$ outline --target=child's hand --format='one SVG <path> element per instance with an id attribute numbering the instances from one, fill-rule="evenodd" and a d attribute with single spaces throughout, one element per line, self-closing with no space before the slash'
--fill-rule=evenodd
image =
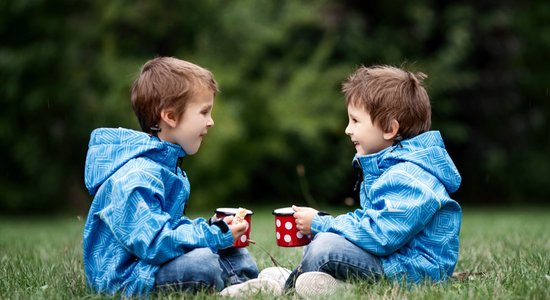
<path id="1" fill-rule="evenodd" d="M 238 240 L 246 231 L 249 225 L 247 221 L 243 220 L 242 222 L 237 224 L 233 224 L 233 221 L 234 217 L 232 216 L 228 216 L 223 219 L 227 223 L 230 230 L 233 236 L 234 240 Z"/>
<path id="2" fill-rule="evenodd" d="M 300 207 L 293 205 L 292 207 L 295 212 L 293 216 L 294 216 L 296 225 L 296 227 L 302 234 L 307 235 L 311 234 L 311 223 L 313 218 L 317 213 L 318 211 L 312 208 L 308 207 Z"/>

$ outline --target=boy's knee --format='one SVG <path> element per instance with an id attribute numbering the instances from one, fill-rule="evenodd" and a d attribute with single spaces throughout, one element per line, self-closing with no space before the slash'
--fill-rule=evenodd
<path id="1" fill-rule="evenodd" d="M 188 268 L 192 273 L 199 274 L 203 274 L 207 276 L 210 275 L 217 275 L 218 277 L 221 272 L 221 267 L 218 259 L 219 257 L 218 255 L 213 253 L 210 249 L 206 248 L 202 248 L 200 249 L 195 249 L 198 253 L 190 260 L 190 264 Z"/>
<path id="2" fill-rule="evenodd" d="M 217 260 L 212 260 L 208 261 L 204 261 L 203 263 L 195 264 L 190 268 L 191 272 L 189 275 L 189 281 L 194 282 L 203 289 L 209 290 L 211 289 L 217 291 L 221 290 L 224 286 L 224 282 L 221 276 L 222 272 L 221 268 Z"/>
<path id="3" fill-rule="evenodd" d="M 344 244 L 345 238 L 333 233 L 318 233 L 313 240 L 308 246 L 307 255 L 310 259 L 319 260 L 323 259 L 328 260 L 334 254 L 340 254 L 346 250 L 342 247 Z"/>
<path id="4" fill-rule="evenodd" d="M 212 287 L 219 289 L 223 287 L 223 281 L 221 277 L 222 270 L 218 259 L 218 255 L 213 253 L 209 248 L 200 248 L 186 254 L 186 259 L 180 262 L 186 265 L 181 267 L 186 271 L 183 272 L 181 280 L 189 282 L 194 282 L 199 283 L 207 287 Z"/>

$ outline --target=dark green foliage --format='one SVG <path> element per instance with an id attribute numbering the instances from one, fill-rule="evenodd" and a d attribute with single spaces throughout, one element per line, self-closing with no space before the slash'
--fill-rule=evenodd
<path id="1" fill-rule="evenodd" d="M 306 204 L 295 167 L 303 165 L 309 192 L 318 203 L 341 204 L 346 197 L 352 196 L 354 174 L 350 164 L 354 151 L 344 133 L 347 120 L 340 84 L 357 65 L 391 64 L 425 72 L 433 106 L 433 128 L 442 131 L 449 150 L 463 176 L 463 185 L 455 196 L 462 202 L 495 202 L 544 201 L 550 190 L 546 182 L 550 175 L 548 131 L 550 74 L 547 67 L 550 50 L 550 4 L 546 1 L 481 1 L 438 2 L 428 1 L 215 1 L 29 1 L 6 1 L 0 5 L 0 157 L 0 212 L 41 212 L 68 209 L 86 210 L 90 200 L 86 195 L 83 183 L 83 167 L 89 134 L 93 128 L 105 126 L 138 128 L 129 103 L 129 89 L 134 76 L 145 61 L 157 55 L 174 56 L 194 62 L 213 71 L 221 89 L 214 111 L 216 126 L 197 155 L 184 160 L 183 166 L 189 173 L 193 189 L 191 205 L 215 206 L 224 204 L 269 202 L 284 205 L 292 203 Z"/>

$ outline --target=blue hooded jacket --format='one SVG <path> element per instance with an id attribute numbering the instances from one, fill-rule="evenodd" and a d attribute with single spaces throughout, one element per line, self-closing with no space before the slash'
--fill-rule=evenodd
<path id="1" fill-rule="evenodd" d="M 91 205 L 84 229 L 83 242 L 84 267 L 87 285 L 98 292 L 110 293 L 121 292 L 128 296 L 147 293 L 153 289 L 155 281 L 155 275 L 160 265 L 195 248 L 208 247 L 215 253 L 220 249 L 232 246 L 233 238 L 230 231 L 223 233 L 218 226 L 210 226 L 206 220 L 202 218 L 191 220 L 182 215 L 189 197 L 190 185 L 185 173 L 177 166 L 178 159 L 185 156 L 184 150 L 178 145 L 166 142 L 145 133 L 121 128 L 100 128 L 92 132 L 86 159 L 85 174 L 85 185 L 94 199 Z"/>
<path id="2" fill-rule="evenodd" d="M 361 168 L 363 173 L 360 195 L 361 208 L 349 213 L 335 217 L 329 216 L 315 216 L 312 222 L 312 232 L 334 232 L 344 237 L 369 252 L 380 257 L 386 277 L 418 283 L 425 279 L 437 282 L 451 277 L 458 259 L 459 247 L 459 235 L 461 223 L 461 207 L 448 196 L 460 187 L 461 177 L 446 150 L 440 132 L 431 131 L 403 141 L 399 144 L 370 155 L 356 155 L 352 164 L 357 168 Z"/>

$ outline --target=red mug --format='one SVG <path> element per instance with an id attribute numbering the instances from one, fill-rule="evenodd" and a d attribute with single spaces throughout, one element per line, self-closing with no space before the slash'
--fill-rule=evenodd
<path id="1" fill-rule="evenodd" d="M 237 248 L 249 246 L 249 242 L 251 227 L 251 215 L 254 213 L 250 210 L 247 210 L 247 213 L 244 219 L 248 222 L 248 227 L 244 234 L 238 239 L 234 241 L 233 247 L 237 247 Z M 235 216 L 237 212 L 240 209 L 236 208 L 218 208 L 215 210 L 216 216 L 216 218 L 220 218 L 222 219 L 227 216 Z"/>
<path id="2" fill-rule="evenodd" d="M 290 207 L 286 207 L 273 210 L 273 215 L 275 216 L 275 220 L 276 242 L 278 246 L 285 247 L 297 247 L 306 245 L 311 242 L 311 237 L 308 235 L 303 235 L 296 227 L 295 220 L 293 216 L 294 210 Z"/>

